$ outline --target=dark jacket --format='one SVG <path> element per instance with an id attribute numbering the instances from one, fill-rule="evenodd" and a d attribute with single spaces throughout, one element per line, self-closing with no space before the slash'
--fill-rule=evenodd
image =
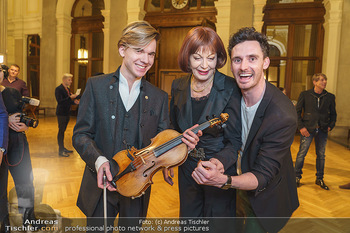
<path id="1" fill-rule="evenodd" d="M 291 101 L 277 88 L 266 81 L 266 89 L 263 97 L 254 117 L 247 139 L 243 153 L 241 167 L 243 173 L 250 172 L 254 174 L 258 181 L 258 189 L 247 192 L 251 205 L 257 217 L 265 217 L 259 219 L 264 227 L 269 232 L 277 232 L 285 225 L 289 218 L 299 205 L 292 158 L 290 148 L 293 142 L 295 133 L 297 126 L 297 118 L 295 109 Z"/>
<path id="2" fill-rule="evenodd" d="M 56 114 L 56 115 L 61 116 L 69 116 L 70 114 L 70 110 L 72 104 L 73 106 L 74 102 L 75 101 L 70 98 L 70 91 L 68 88 L 69 95 L 67 91 L 63 85 L 64 84 L 62 84 L 55 88 L 55 96 L 57 101 Z"/>
<path id="3" fill-rule="evenodd" d="M 211 148 L 210 152 L 206 149 L 205 153 L 209 153 L 213 155 L 222 162 L 226 171 L 229 167 L 227 164 L 233 165 L 237 159 L 237 153 L 241 146 L 241 132 L 240 109 L 240 91 L 234 79 L 221 73 L 216 70 L 213 86 L 206 105 L 201 114 L 201 116 L 198 122 L 192 122 L 192 106 L 190 92 L 191 75 L 180 78 L 173 81 L 171 92 L 172 98 L 170 104 L 170 119 L 173 128 L 181 133 L 197 123 L 200 124 L 207 121 L 207 116 L 212 117 L 214 114 L 217 118 L 222 113 L 228 113 L 229 117 L 226 123 L 227 127 L 223 130 L 217 130 L 217 127 L 210 128 L 204 131 L 204 135 L 201 137 L 197 147 Z"/>
<path id="4" fill-rule="evenodd" d="M 119 69 L 114 73 L 89 78 L 87 82 L 86 87 L 81 99 L 76 123 L 73 134 L 73 145 L 86 164 L 77 203 L 78 206 L 86 216 L 91 216 L 93 213 L 102 193 L 102 189 L 97 187 L 95 163 L 99 156 L 105 156 L 110 161 L 119 150 L 115 145 L 115 141 L 120 139 L 115 129 L 118 122 L 117 115 L 117 100 L 119 93 Z M 140 145 L 135 145 L 136 148 L 143 148 L 151 143 L 150 139 L 154 137 L 159 133 L 169 127 L 168 100 L 167 93 L 159 89 L 142 78 L 139 97 L 140 103 L 138 130 L 137 134 Z M 118 196 L 116 192 L 107 192 L 115 199 L 114 202 L 118 202 Z"/>
<path id="5" fill-rule="evenodd" d="M 296 107 L 298 118 L 298 126 L 299 130 L 305 127 L 311 134 L 314 130 L 319 127 L 323 132 L 328 132 L 328 128 L 333 129 L 335 125 L 336 121 L 337 115 L 335 107 L 335 96 L 325 90 L 321 94 L 319 98 L 315 93 L 313 88 L 312 89 L 301 92 Z"/>

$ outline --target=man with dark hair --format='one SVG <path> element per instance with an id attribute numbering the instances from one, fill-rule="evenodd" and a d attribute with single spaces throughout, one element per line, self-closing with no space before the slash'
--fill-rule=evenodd
<path id="1" fill-rule="evenodd" d="M 29 96 L 29 91 L 24 81 L 18 78 L 19 73 L 20 71 L 20 67 L 16 64 L 12 64 L 8 70 L 8 77 L 4 79 L 2 85 L 6 87 L 9 87 L 17 89 L 21 94 L 23 96 Z"/>
<path id="2" fill-rule="evenodd" d="M 241 103 L 242 137 L 242 146 L 237 161 L 237 176 L 224 175 L 220 170 L 220 166 L 209 161 L 200 162 L 191 176 L 200 184 L 215 186 L 219 188 L 237 188 L 239 200 L 236 204 L 241 207 L 245 217 L 258 217 L 256 218 L 247 218 L 244 225 L 244 232 L 278 232 L 286 223 L 291 215 L 299 206 L 290 147 L 293 142 L 297 119 L 295 109 L 288 97 L 277 88 L 264 79 L 264 71 L 269 67 L 270 61 L 268 56 L 269 52 L 269 45 L 265 36 L 251 28 L 242 28 L 230 38 L 228 51 L 231 59 L 231 70 L 242 92 Z M 230 160 L 222 162 L 226 167 Z"/>
<path id="3" fill-rule="evenodd" d="M 335 126 L 337 115 L 335 107 L 335 96 L 325 90 L 327 82 L 327 78 L 325 74 L 321 73 L 317 73 L 312 76 L 314 88 L 301 92 L 296 107 L 298 118 L 298 127 L 301 133 L 300 140 L 300 147 L 297 155 L 295 165 L 296 181 L 298 188 L 300 185 L 300 181 L 305 157 L 312 141 L 315 137 L 316 159 L 316 170 L 317 170 L 315 183 L 321 187 L 322 189 L 329 190 L 329 187 L 324 183 L 325 152 L 328 134 Z"/>

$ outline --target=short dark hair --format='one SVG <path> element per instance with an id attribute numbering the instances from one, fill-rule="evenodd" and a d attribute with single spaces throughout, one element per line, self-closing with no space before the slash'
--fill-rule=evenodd
<path id="1" fill-rule="evenodd" d="M 187 73 L 191 73 L 190 64 L 190 55 L 196 53 L 201 46 L 206 47 L 211 51 L 217 53 L 217 62 L 216 67 L 217 69 L 221 68 L 225 65 L 227 60 L 227 56 L 224 45 L 221 39 L 214 30 L 208 27 L 198 26 L 199 27 L 192 28 L 187 34 L 182 44 L 178 57 L 178 63 L 181 70 Z"/>
<path id="2" fill-rule="evenodd" d="M 228 52 L 231 59 L 231 53 L 233 48 L 238 44 L 242 43 L 246 41 L 256 41 L 259 43 L 263 53 L 264 57 L 265 58 L 269 56 L 269 45 L 267 37 L 263 34 L 259 32 L 256 31 L 254 27 L 244 27 L 230 37 L 229 41 Z"/>

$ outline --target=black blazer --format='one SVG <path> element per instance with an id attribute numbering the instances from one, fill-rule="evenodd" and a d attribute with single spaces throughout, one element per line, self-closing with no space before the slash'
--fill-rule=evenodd
<path id="1" fill-rule="evenodd" d="M 199 119 L 198 123 L 200 124 L 207 121 L 206 116 L 211 117 L 213 114 L 219 117 L 221 113 L 228 113 L 229 117 L 226 123 L 227 126 L 224 130 L 224 147 L 214 155 L 218 159 L 224 164 L 225 170 L 233 166 L 237 159 L 237 152 L 241 146 L 241 132 L 240 109 L 240 91 L 234 78 L 232 78 L 216 71 L 214 78 L 213 86 L 209 96 L 208 101 Z M 174 80 L 172 84 L 170 108 L 170 119 L 173 128 L 181 133 L 198 122 L 196 122 L 192 122 L 192 109 L 190 84 L 191 80 L 191 75 L 190 75 Z M 200 140 L 203 140 L 204 134 Z"/>
<path id="2" fill-rule="evenodd" d="M 73 134 L 73 145 L 86 164 L 77 204 L 84 214 L 88 217 L 92 215 L 102 193 L 102 189 L 97 188 L 95 162 L 99 156 L 104 156 L 111 161 L 113 157 L 118 151 L 115 147 L 115 141 L 121 139 L 117 138 L 118 132 L 115 132 L 115 127 L 118 123 L 117 114 L 117 98 L 119 94 L 119 69 L 114 73 L 89 78 L 87 82 L 86 87 L 81 99 L 76 123 Z M 136 148 L 142 148 L 150 144 L 150 139 L 154 137 L 169 126 L 168 103 L 168 97 L 167 93 L 152 85 L 143 78 L 141 82 L 139 118 L 138 125 L 138 134 L 140 144 Z M 108 191 L 109 195 L 113 195 L 114 201 L 118 201 L 118 196 L 115 191 L 112 193 Z"/>
<path id="3" fill-rule="evenodd" d="M 74 104 L 74 100 L 72 100 L 68 94 L 68 93 L 63 85 L 64 84 L 62 84 L 55 88 L 55 96 L 57 101 L 56 114 L 56 115 L 61 116 L 69 116 L 70 114 L 70 109 L 72 104 Z M 70 94 L 70 91 L 69 92 Z"/>
<path id="4" fill-rule="evenodd" d="M 291 101 L 281 91 L 271 84 L 266 81 L 266 89 L 262 100 L 257 110 L 250 130 L 244 150 L 241 164 L 243 173 L 251 172 L 258 178 L 258 186 L 256 190 L 249 191 L 248 194 L 252 207 L 257 217 L 287 217 L 282 219 L 270 218 L 272 219 L 259 219 L 266 230 L 270 232 L 277 232 L 285 225 L 289 218 L 299 205 L 295 176 L 291 154 L 290 147 L 293 142 L 295 133 L 297 126 L 297 118 L 296 111 Z"/>

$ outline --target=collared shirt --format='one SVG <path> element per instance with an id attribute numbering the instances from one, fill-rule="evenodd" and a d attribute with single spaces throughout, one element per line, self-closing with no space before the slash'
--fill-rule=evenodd
<path id="1" fill-rule="evenodd" d="M 136 101 L 139 95 L 140 91 L 141 82 L 141 78 L 135 80 L 131 89 L 129 93 L 129 86 L 127 80 L 122 74 L 120 71 L 119 80 L 119 92 L 125 108 L 127 112 L 128 111 L 129 111 Z"/>
<path id="2" fill-rule="evenodd" d="M 8 78 L 3 80 L 2 84 L 3 86 L 17 89 L 21 94 L 22 96 L 26 96 L 29 97 L 29 91 L 27 87 L 25 82 L 23 80 L 19 79 L 16 77 L 14 81 L 11 83 L 8 79 Z"/>
<path id="3" fill-rule="evenodd" d="M 133 84 L 132 88 L 131 89 L 129 93 L 129 86 L 127 80 L 122 74 L 123 73 L 119 72 L 119 93 L 121 97 L 124 106 L 127 112 L 128 111 L 129 111 L 135 103 L 140 93 L 141 81 L 142 78 L 137 79 Z M 99 156 L 95 162 L 95 168 L 97 172 L 103 163 L 110 161 L 104 156 Z"/>

